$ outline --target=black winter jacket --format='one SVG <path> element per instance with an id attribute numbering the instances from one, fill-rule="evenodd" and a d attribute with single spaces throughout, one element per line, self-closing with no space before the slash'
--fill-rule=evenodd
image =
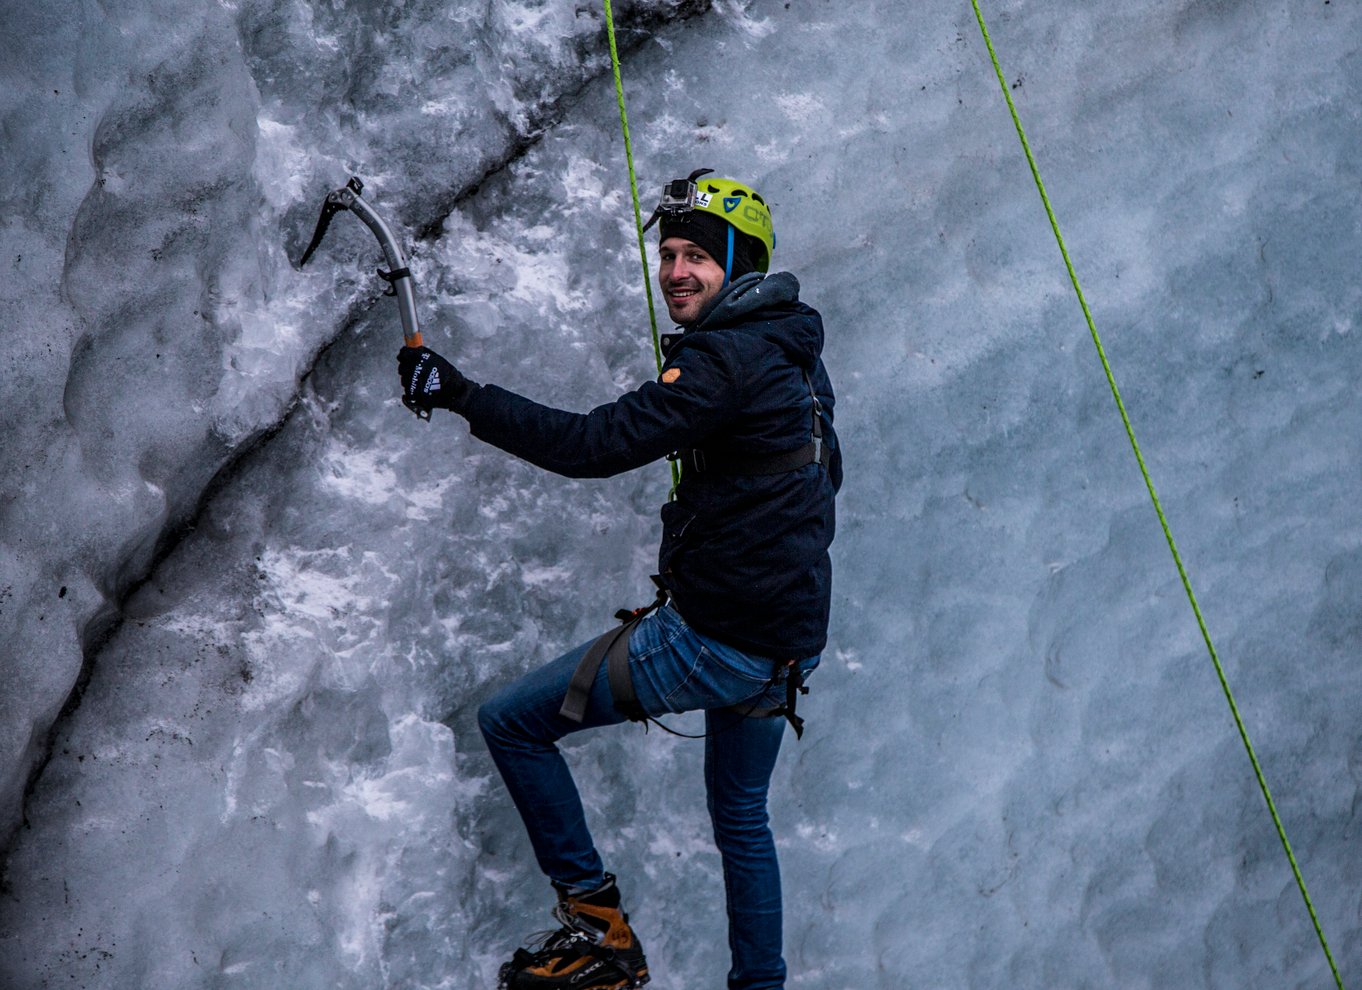
<path id="1" fill-rule="evenodd" d="M 763 456 L 797 449 L 811 442 L 813 419 L 812 385 L 822 406 L 823 442 L 833 450 L 829 467 L 813 464 L 776 475 L 746 475 L 684 469 L 675 500 L 663 505 L 659 571 L 681 615 L 697 630 L 745 651 L 778 659 L 801 659 L 820 653 L 826 645 L 831 586 L 829 549 L 835 530 L 834 496 L 841 483 L 841 454 L 832 425 L 834 393 L 820 358 L 824 337 L 820 315 L 798 300 L 799 282 L 788 272 L 764 277 L 754 272 L 731 283 L 693 325 L 665 339 L 665 365 L 660 378 L 584 415 L 555 410 L 493 385 L 475 389 L 462 410 L 475 436 L 546 469 L 571 477 L 605 477 L 642 466 L 680 449 L 697 448 L 719 457 Z"/>

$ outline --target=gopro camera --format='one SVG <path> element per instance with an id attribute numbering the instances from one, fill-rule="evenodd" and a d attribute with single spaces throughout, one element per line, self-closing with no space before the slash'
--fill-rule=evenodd
<path id="1" fill-rule="evenodd" d="M 660 206 L 664 211 L 675 212 L 692 209 L 694 205 L 697 188 L 693 180 L 685 179 L 674 179 L 664 187 L 663 195 L 660 202 Z"/>
<path id="2" fill-rule="evenodd" d="M 674 179 L 664 185 L 661 200 L 643 230 L 647 230 L 664 214 L 676 216 L 689 212 L 694 209 L 697 192 L 696 179 L 715 170 L 712 169 L 697 169 L 686 179 Z"/>

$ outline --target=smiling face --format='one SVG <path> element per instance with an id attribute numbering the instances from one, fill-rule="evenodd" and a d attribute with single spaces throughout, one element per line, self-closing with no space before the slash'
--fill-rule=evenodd
<path id="1" fill-rule="evenodd" d="M 681 326 L 693 322 L 724 286 L 724 268 L 708 253 L 692 241 L 673 236 L 661 241 L 658 282 L 672 320 Z"/>

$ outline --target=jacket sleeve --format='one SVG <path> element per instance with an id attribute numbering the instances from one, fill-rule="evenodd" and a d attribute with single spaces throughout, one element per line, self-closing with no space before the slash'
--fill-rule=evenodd
<path id="1" fill-rule="evenodd" d="M 717 348 L 700 344 L 679 350 L 663 375 L 671 382 L 650 382 L 585 414 L 553 409 L 497 386 L 482 386 L 470 398 L 462 413 L 469 421 L 474 436 L 549 471 L 571 477 L 606 477 L 640 467 L 680 448 L 697 446 L 732 418 L 741 407 L 740 384 L 733 361 Z"/>

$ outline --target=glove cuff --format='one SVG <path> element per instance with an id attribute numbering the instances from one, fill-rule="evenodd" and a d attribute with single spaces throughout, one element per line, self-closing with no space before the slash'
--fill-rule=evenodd
<path id="1" fill-rule="evenodd" d="M 446 406 L 450 411 L 463 415 L 474 394 L 482 388 L 480 384 L 461 376 L 455 387 L 448 390 Z"/>

